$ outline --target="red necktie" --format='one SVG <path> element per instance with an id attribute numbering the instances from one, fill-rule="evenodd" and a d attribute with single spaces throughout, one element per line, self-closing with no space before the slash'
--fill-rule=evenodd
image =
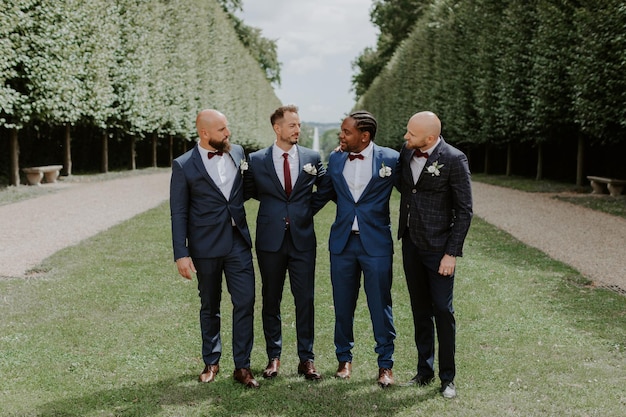
<path id="1" fill-rule="evenodd" d="M 363 160 L 364 158 L 365 157 L 361 154 L 357 154 L 351 153 L 348 156 L 349 160 L 352 161 L 355 159 L 358 159 Z"/>
<path id="2" fill-rule="evenodd" d="M 289 197 L 292 191 L 291 175 L 290 171 L 290 167 L 288 159 L 289 155 L 288 153 L 283 153 L 284 162 L 283 165 L 284 174 L 285 188 L 286 193 L 287 197 Z"/>
<path id="3" fill-rule="evenodd" d="M 217 155 L 220 156 L 224 155 L 223 154 L 223 151 L 217 151 L 215 152 L 208 152 L 208 158 L 210 159 Z"/>
<path id="4" fill-rule="evenodd" d="M 428 159 L 429 155 L 427 152 L 423 152 L 418 149 L 416 149 L 413 156 L 414 158 L 418 158 L 422 157 Z"/>

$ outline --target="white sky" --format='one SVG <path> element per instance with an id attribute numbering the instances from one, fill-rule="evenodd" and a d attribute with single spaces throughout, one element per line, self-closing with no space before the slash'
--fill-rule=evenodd
<path id="1" fill-rule="evenodd" d="M 331 123 L 340 122 L 354 105 L 354 94 L 351 90 L 351 80 L 353 73 L 351 64 L 365 47 L 375 47 L 378 30 L 369 20 L 369 16 L 372 0 L 243 0 L 243 13 L 237 13 L 247 25 L 260 28 L 264 37 L 276 41 L 278 48 L 278 58 L 281 63 L 281 86 L 275 89 L 277 95 L 284 104 L 294 104 L 299 106 L 301 121 Z"/>

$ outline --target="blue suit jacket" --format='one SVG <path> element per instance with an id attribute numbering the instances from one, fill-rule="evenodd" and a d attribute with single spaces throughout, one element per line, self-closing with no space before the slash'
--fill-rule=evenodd
<path id="1" fill-rule="evenodd" d="M 392 149 L 378 146 L 374 144 L 372 159 L 372 177 L 359 199 L 355 202 L 343 174 L 344 166 L 348 158 L 348 152 L 334 152 L 330 155 L 327 172 L 332 182 L 332 192 L 328 195 L 329 190 L 324 189 L 324 195 L 328 198 L 335 200 L 337 207 L 336 218 L 331 228 L 329 243 L 330 253 L 339 254 L 344 250 L 351 232 L 353 221 L 356 214 L 358 221 L 361 241 L 368 255 L 373 256 L 384 256 L 393 254 L 393 243 L 390 220 L 389 203 L 390 195 L 400 173 L 398 162 L 399 153 Z M 391 169 L 391 176 L 380 177 L 379 172 L 383 164 Z"/>
<path id="2" fill-rule="evenodd" d="M 409 231 L 412 241 L 418 248 L 431 251 L 440 251 L 453 256 L 462 256 L 463 244 L 471 223 L 472 208 L 471 178 L 467 157 L 459 150 L 448 144 L 443 139 L 430 155 L 418 180 L 414 182 L 409 164 L 414 152 L 404 146 L 401 151 L 402 172 L 400 189 L 401 197 L 398 238 L 403 238 L 409 220 Z M 438 175 L 427 172 L 427 168 L 435 163 L 442 166 Z"/>
<path id="3" fill-rule="evenodd" d="M 224 256 L 232 250 L 234 229 L 231 218 L 235 221 L 237 227 L 251 248 L 251 240 L 245 214 L 243 192 L 243 181 L 240 169 L 240 162 L 246 158 L 243 149 L 240 145 L 232 145 L 230 153 L 223 156 L 230 155 L 238 168 L 230 197 L 226 199 L 219 188 L 209 175 L 203 163 L 197 146 L 174 160 L 172 164 L 172 174 L 170 186 L 170 205 L 174 259 L 189 256 L 193 258 L 211 258 Z"/>
<path id="4" fill-rule="evenodd" d="M 313 215 L 322 207 L 313 201 L 313 187 L 320 184 L 324 179 L 326 172 L 318 152 L 297 145 L 299 161 L 299 173 L 295 182 L 289 198 L 287 198 L 285 191 L 277 175 L 272 157 L 272 146 L 252 153 L 249 157 L 249 169 L 244 173 L 245 191 L 245 199 L 254 198 L 260 202 L 256 224 L 256 234 L 255 243 L 258 250 L 273 252 L 280 250 L 284 235 L 285 221 L 288 217 L 290 223 L 289 232 L 295 247 L 300 251 L 311 250 L 316 247 L 316 239 L 314 231 Z M 308 163 L 317 170 L 315 174 L 307 173 L 303 168 Z"/>

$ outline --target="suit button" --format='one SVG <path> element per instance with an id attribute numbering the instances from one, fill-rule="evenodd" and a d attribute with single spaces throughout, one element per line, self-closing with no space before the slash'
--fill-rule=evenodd
<path id="1" fill-rule="evenodd" d="M 414 194 L 418 191 L 416 189 L 412 189 L 412 193 Z"/>

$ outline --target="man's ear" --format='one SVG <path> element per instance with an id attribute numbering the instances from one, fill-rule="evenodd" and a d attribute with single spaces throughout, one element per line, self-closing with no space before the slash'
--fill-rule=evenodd
<path id="1" fill-rule="evenodd" d="M 279 124 L 275 123 L 272 127 L 273 127 L 274 132 L 278 135 L 280 134 L 281 129 Z"/>

